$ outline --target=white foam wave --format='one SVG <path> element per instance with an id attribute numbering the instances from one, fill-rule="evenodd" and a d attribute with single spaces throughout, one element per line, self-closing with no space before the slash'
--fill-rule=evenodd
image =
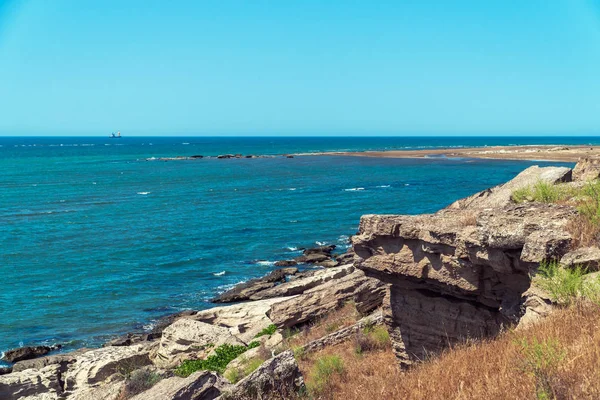
<path id="1" fill-rule="evenodd" d="M 275 264 L 275 262 L 271 261 L 267 261 L 261 260 L 256 262 L 257 265 L 266 266 L 271 266 Z"/>
<path id="2" fill-rule="evenodd" d="M 390 185 L 381 185 L 377 186 L 377 188 L 388 188 L 392 186 Z"/>
<path id="3" fill-rule="evenodd" d="M 347 244 L 350 238 L 346 235 L 340 235 L 338 239 L 338 243 L 339 242 L 343 244 Z"/>
<path id="4" fill-rule="evenodd" d="M 188 145 L 191 143 L 183 142 L 182 145 Z"/>
<path id="5" fill-rule="evenodd" d="M 220 271 L 222 272 L 213 273 L 214 276 L 221 276 L 225 275 L 226 271 Z"/>
<path id="6" fill-rule="evenodd" d="M 297 189 L 295 188 L 290 188 L 287 190 L 291 191 L 295 191 Z"/>
<path id="7" fill-rule="evenodd" d="M 327 242 L 323 242 L 318 241 L 314 242 L 319 246 L 323 246 L 327 245 Z"/>
<path id="8" fill-rule="evenodd" d="M 138 195 L 147 195 L 151 193 L 152 192 L 137 192 Z"/>
<path id="9" fill-rule="evenodd" d="M 293 246 L 291 246 L 287 247 L 288 250 L 294 252 L 294 251 L 298 251 L 298 248 Z"/>
<path id="10" fill-rule="evenodd" d="M 364 188 L 360 187 L 356 188 L 343 189 L 345 190 L 343 191 L 360 191 L 365 190 Z"/>
<path id="11" fill-rule="evenodd" d="M 411 185 L 407 183 L 406 185 L 405 183 L 405 186 L 409 186 Z"/>
<path id="12" fill-rule="evenodd" d="M 296 223 L 299 221 L 295 220 L 291 220 L 288 222 L 292 223 Z"/>

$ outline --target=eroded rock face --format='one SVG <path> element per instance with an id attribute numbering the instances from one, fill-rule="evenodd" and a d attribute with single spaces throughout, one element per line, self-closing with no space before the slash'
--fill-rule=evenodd
<path id="1" fill-rule="evenodd" d="M 569 267 L 580 266 L 587 269 L 589 271 L 596 271 L 600 269 L 600 249 L 597 247 L 587 247 L 574 250 L 564 255 L 560 261 L 560 264 L 565 267 Z"/>
<path id="2" fill-rule="evenodd" d="M 297 273 L 299 269 L 292 267 L 275 270 L 261 278 L 253 279 L 238 285 L 215 298 L 211 302 L 222 303 L 233 302 L 249 300 L 251 296 L 258 292 L 274 287 L 276 284 L 285 282 L 288 275 L 293 275 Z"/>
<path id="3" fill-rule="evenodd" d="M 573 179 L 580 181 L 588 181 L 600 178 L 600 158 L 591 158 L 586 158 L 580 159 L 573 171 Z"/>
<path id="4" fill-rule="evenodd" d="M 60 348 L 61 346 L 32 346 L 28 347 L 23 347 L 9 350 L 4 353 L 3 359 L 8 362 L 12 363 L 24 360 L 28 360 L 48 354 L 50 351 L 55 350 Z"/>
<path id="5" fill-rule="evenodd" d="M 359 235 L 353 237 L 353 246 L 358 258 L 355 265 L 367 274 L 392 285 L 384 303 L 384 318 L 390 332 L 395 352 L 403 364 L 409 364 L 454 343 L 473 337 L 493 336 L 505 325 L 519 320 L 527 308 L 524 294 L 531 286 L 529 273 L 536 269 L 540 261 L 547 259 L 559 259 L 569 251 L 571 239 L 565 228 L 576 212 L 573 207 L 547 204 L 534 204 L 516 205 L 510 203 L 510 194 L 503 189 L 518 188 L 523 181 L 538 180 L 540 176 L 556 181 L 570 175 L 568 170 L 531 168 L 516 177 L 517 182 L 510 182 L 479 196 L 473 196 L 435 214 L 414 216 L 366 215 L 361 218 Z"/>

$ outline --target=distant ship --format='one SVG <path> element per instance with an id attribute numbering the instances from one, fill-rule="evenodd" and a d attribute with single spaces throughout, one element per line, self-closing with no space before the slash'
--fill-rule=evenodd
<path id="1" fill-rule="evenodd" d="M 121 138 L 121 137 L 120 130 L 119 133 L 118 131 L 116 135 L 114 132 L 110 134 L 112 135 L 109 136 L 109 138 Z"/>

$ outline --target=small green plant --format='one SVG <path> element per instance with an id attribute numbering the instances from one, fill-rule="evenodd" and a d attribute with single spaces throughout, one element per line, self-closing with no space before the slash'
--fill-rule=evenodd
<path id="1" fill-rule="evenodd" d="M 337 321 L 333 321 L 335 322 L 330 323 L 325 326 L 325 330 L 327 333 L 331 333 L 337 331 L 342 326 L 341 322 Z"/>
<path id="2" fill-rule="evenodd" d="M 545 203 L 554 203 L 574 196 L 575 194 L 574 190 L 564 185 L 556 185 L 542 181 L 539 181 L 532 186 L 521 188 L 514 191 L 511 197 L 514 202 L 519 203 L 530 201 Z"/>
<path id="3" fill-rule="evenodd" d="M 257 341 L 252 341 L 254 342 L 249 343 L 247 347 L 248 350 L 251 349 L 258 347 L 262 344 L 261 343 Z"/>
<path id="4" fill-rule="evenodd" d="M 297 360 L 305 360 L 307 356 L 304 346 L 294 346 L 292 349 L 294 356 Z"/>
<path id="5" fill-rule="evenodd" d="M 215 349 L 215 354 L 210 356 L 203 360 L 186 360 L 174 370 L 175 374 L 184 377 L 186 377 L 199 370 L 208 370 L 217 372 L 223 374 L 226 368 L 227 364 L 249 349 L 250 347 L 238 345 L 223 344 Z"/>
<path id="6" fill-rule="evenodd" d="M 224 373 L 224 377 L 230 382 L 233 384 L 235 384 L 241 380 L 242 379 L 242 375 L 241 371 L 237 368 L 232 368 Z"/>
<path id="7" fill-rule="evenodd" d="M 245 377 L 246 376 L 250 374 L 260 367 L 265 361 L 262 357 L 256 357 L 249 359 L 244 365 L 243 373 Z"/>
<path id="8" fill-rule="evenodd" d="M 330 355 L 328 356 L 323 356 L 317 359 L 315 364 L 311 372 L 311 380 L 307 385 L 310 392 L 313 394 L 317 395 L 324 392 L 330 384 L 332 377 L 336 374 L 340 375 L 344 373 L 344 365 L 342 359 L 336 355 Z"/>
<path id="9" fill-rule="evenodd" d="M 550 296 L 552 300 L 558 303 L 567 305 L 573 303 L 577 298 L 590 295 L 590 286 L 586 284 L 584 276 L 587 272 L 585 268 L 578 266 L 571 268 L 563 268 L 555 261 L 548 261 L 540 263 L 536 276 L 534 279 L 534 283 L 547 292 Z"/>
<path id="10" fill-rule="evenodd" d="M 379 348 L 383 348 L 387 347 L 390 342 L 390 337 L 388 331 L 385 327 L 381 326 L 375 326 L 369 334 L 374 341 L 378 344 Z"/>
<path id="11" fill-rule="evenodd" d="M 284 338 L 284 339 L 288 339 L 300 333 L 300 330 L 297 328 L 291 328 L 287 327 L 289 328 L 285 328 L 282 334 Z"/>
<path id="12" fill-rule="evenodd" d="M 273 324 L 270 325 L 262 330 L 257 334 L 256 334 L 255 338 L 262 337 L 260 336 L 270 335 L 274 334 L 277 330 L 277 326 Z"/>
<path id="13" fill-rule="evenodd" d="M 555 374 L 561 361 L 565 358 L 566 353 L 559 343 L 557 339 L 551 339 L 540 341 L 534 338 L 531 342 L 526 339 L 521 340 L 518 344 L 522 359 L 524 372 L 530 374 L 535 378 L 536 384 L 536 394 L 538 399 L 543 400 L 555 399 L 555 394 L 553 389 L 553 385 L 555 378 Z"/>

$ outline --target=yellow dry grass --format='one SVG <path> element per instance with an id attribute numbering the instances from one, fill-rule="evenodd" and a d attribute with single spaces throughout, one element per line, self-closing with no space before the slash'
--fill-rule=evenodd
<path id="1" fill-rule="evenodd" d="M 438 357 L 404 372 L 399 369 L 394 356 L 389 349 L 357 354 L 352 340 L 310 355 L 304 360 L 299 361 L 301 369 L 310 387 L 315 364 L 321 356 L 338 355 L 343 363 L 343 372 L 332 375 L 326 387 L 322 392 L 308 397 L 315 400 L 416 399 L 461 399 L 600 399 L 600 306 L 589 302 L 576 304 L 568 308 L 557 311 L 550 317 L 526 330 L 515 332 L 509 331 L 494 339 L 450 349 Z"/>

